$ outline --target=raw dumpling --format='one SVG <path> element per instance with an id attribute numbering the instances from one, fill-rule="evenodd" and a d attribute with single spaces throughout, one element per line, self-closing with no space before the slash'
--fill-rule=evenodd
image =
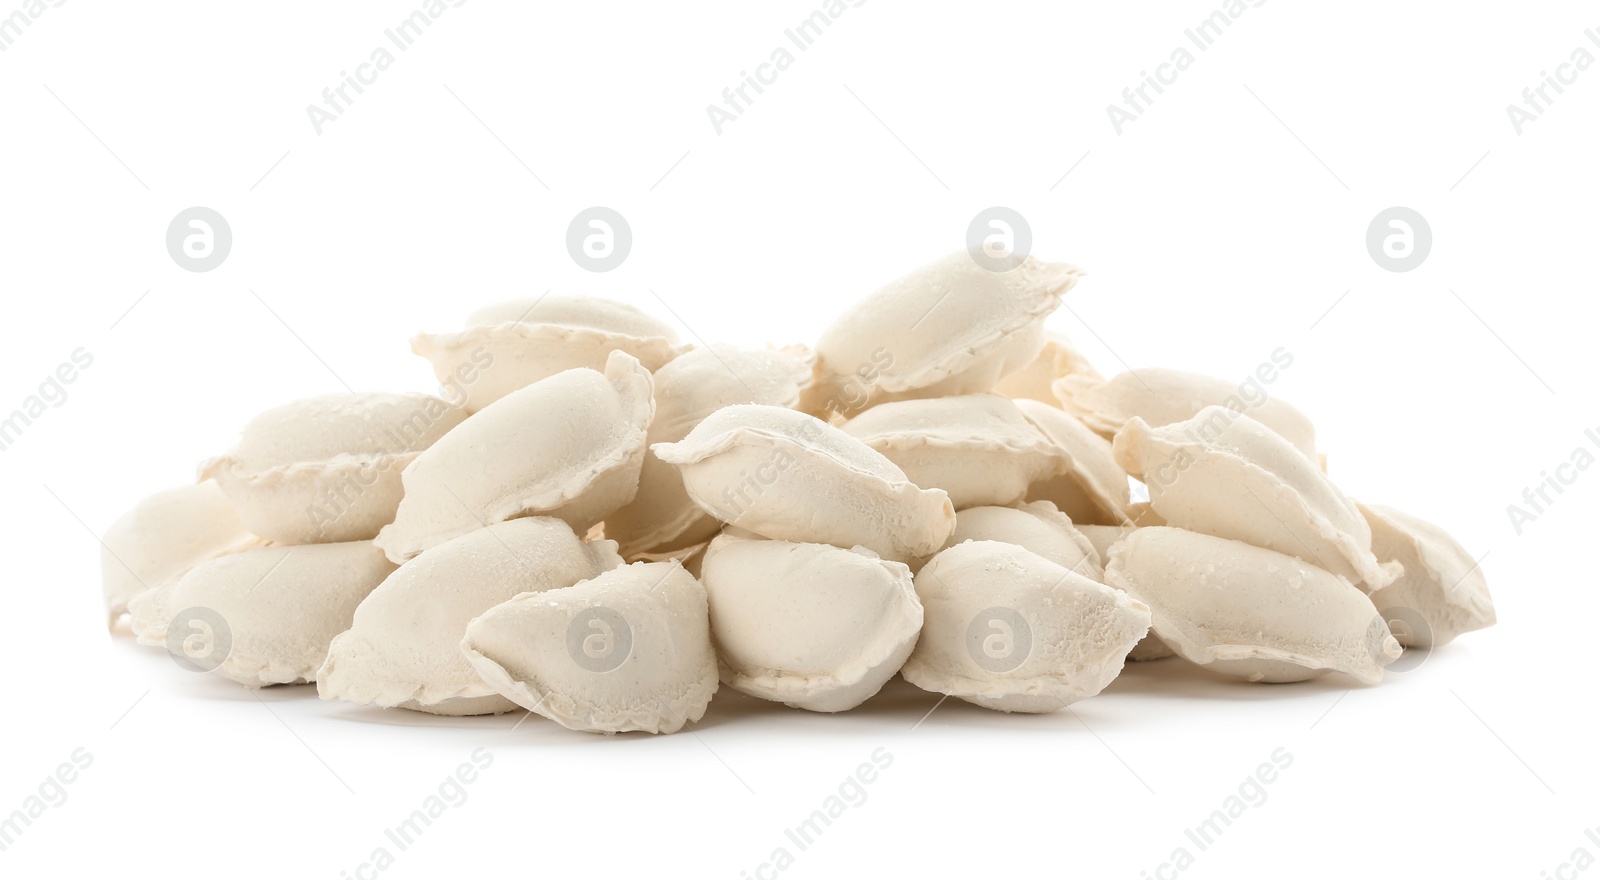
<path id="1" fill-rule="evenodd" d="M 714 345 L 685 353 L 654 373 L 655 414 L 648 431 L 647 444 L 679 441 L 702 420 L 724 406 L 745 403 L 758 403 L 788 408 L 797 407 L 800 395 L 811 383 L 816 358 L 803 347 L 764 350 L 727 345 Z M 670 552 L 712 539 L 721 524 L 690 501 L 677 468 L 647 452 L 641 469 L 639 489 L 633 501 L 605 517 L 606 536 L 618 542 L 624 557 L 632 559 L 650 553 Z"/>
<path id="2" fill-rule="evenodd" d="M 599 298 L 547 295 L 536 299 L 520 299 L 488 305 L 469 316 L 463 331 L 435 334 L 420 334 L 411 340 L 412 352 L 429 359 L 442 386 L 462 399 L 457 403 L 473 413 L 514 391 L 561 372 L 580 367 L 602 372 L 612 351 L 627 352 L 651 372 L 662 367 L 682 350 L 671 326 L 627 304 Z"/>
<path id="3" fill-rule="evenodd" d="M 637 360 L 622 352 L 612 352 L 603 375 L 587 368 L 568 370 L 521 389 L 472 415 L 455 431 L 421 455 L 403 474 L 405 494 L 393 523 L 385 527 L 375 541 L 393 560 L 400 563 L 424 550 L 487 525 L 526 515 L 552 515 L 567 522 L 580 534 L 634 497 L 644 456 L 646 431 L 653 413 L 651 376 Z"/>
<path id="4" fill-rule="evenodd" d="M 426 449 L 465 419 L 465 411 L 422 393 L 335 393 L 303 400 L 263 412 L 247 424 L 234 451 L 201 464 L 199 479 L 216 479 L 246 528 L 268 541 L 289 544 L 369 540 L 393 519 L 402 494 L 401 472 Z"/>
<path id="5" fill-rule="evenodd" d="M 1103 580 L 1101 560 L 1093 544 L 1074 525 L 1070 519 L 1049 502 L 1030 502 L 1017 508 L 991 506 L 973 507 L 958 511 L 956 528 L 947 542 L 946 548 L 968 541 L 997 541 L 1021 546 L 1056 564 L 1097 581 Z"/>
<path id="6" fill-rule="evenodd" d="M 803 407 L 808 413 L 843 413 L 883 401 L 987 392 L 1004 376 L 1031 363 L 1044 344 L 1043 319 L 1060 306 L 1060 297 L 1073 287 L 1082 273 L 1075 266 L 1047 263 L 1030 256 L 1014 269 L 997 273 L 981 266 L 964 250 L 923 267 L 877 290 L 846 311 L 824 332 L 817 345 L 819 380 Z"/>
<path id="7" fill-rule="evenodd" d="M 167 582 L 137 596 L 130 604 L 133 628 L 140 644 L 166 647 L 182 666 L 198 671 L 215 671 L 231 680 L 252 687 L 313 681 L 333 639 L 349 628 L 357 606 L 396 568 L 369 541 L 257 548 L 203 562 L 179 579 Z"/>
<path id="8" fill-rule="evenodd" d="M 1397 510 L 1377 505 L 1359 505 L 1372 530 L 1374 552 L 1380 560 L 1393 561 L 1404 567 L 1400 578 L 1369 595 L 1378 610 L 1400 626 L 1394 636 L 1405 647 L 1430 648 L 1444 645 L 1463 633 L 1485 628 L 1496 623 L 1496 614 L 1483 571 L 1467 550 L 1438 526 Z"/>
<path id="9" fill-rule="evenodd" d="M 890 460 L 839 429 L 801 412 L 765 405 L 728 406 L 705 419 L 680 442 L 653 445 L 652 449 L 662 461 L 678 466 L 691 500 L 720 520 L 770 538 L 789 541 L 826 543 L 841 547 L 864 546 L 885 558 L 906 562 L 929 555 L 943 545 L 955 523 L 954 510 L 944 490 L 918 488 Z"/>
<path id="10" fill-rule="evenodd" d="M 1140 528 L 1112 548 L 1106 580 L 1150 606 L 1155 633 L 1179 655 L 1214 672 L 1251 681 L 1288 682 L 1307 680 L 1334 670 L 1345 673 L 1368 685 L 1380 682 L 1384 667 L 1401 655 L 1401 649 L 1369 598 L 1342 578 L 1291 556 L 1239 542 L 1169 527 Z"/>
<path id="11" fill-rule="evenodd" d="M 1113 526 L 1082 524 L 1075 527 L 1094 546 L 1102 566 L 1108 559 L 1111 548 L 1134 530 L 1134 526 Z M 1174 656 L 1174 652 L 1151 631 L 1129 653 L 1128 660 L 1134 662 L 1146 662 Z M 1103 572 L 1097 579 L 1104 583 L 1105 579 Z"/>
<path id="12" fill-rule="evenodd" d="M 712 631 L 725 684 L 742 693 L 812 711 L 835 712 L 851 709 L 870 698 L 897 672 L 911 652 L 923 622 L 923 611 L 906 564 L 881 559 L 863 548 L 847 550 L 829 545 L 746 538 L 725 534 L 712 541 L 705 554 L 701 572 L 710 602 Z"/>
<path id="13" fill-rule="evenodd" d="M 631 731 L 669 734 L 702 717 L 718 685 L 716 658 L 711 644 L 705 588 L 677 563 L 638 563 L 613 569 L 570 587 L 522 594 L 487 611 L 468 625 L 461 649 L 479 675 L 499 693 L 527 709 L 574 730 L 609 733 Z"/>
<path id="14" fill-rule="evenodd" d="M 1301 412 L 1286 402 L 1267 396 L 1254 377 L 1243 385 L 1208 376 L 1165 368 L 1147 368 L 1123 372 L 1107 380 L 1088 375 L 1068 375 L 1052 386 L 1063 408 L 1106 437 L 1112 437 L 1135 416 L 1155 428 L 1191 419 L 1207 406 L 1219 406 L 1242 413 L 1273 430 L 1314 461 L 1318 460 L 1313 423 Z M 1263 366 L 1276 378 L 1276 367 Z"/>
<path id="15" fill-rule="evenodd" d="M 216 481 L 206 481 L 171 488 L 146 497 L 112 524 L 101 539 L 102 588 L 110 625 L 127 610 L 128 602 L 138 594 L 176 578 L 205 561 L 262 545 L 262 541 L 245 529 Z"/>
<path id="16" fill-rule="evenodd" d="M 356 611 L 351 628 L 333 641 L 317 679 L 321 697 L 366 705 L 409 708 L 441 715 L 499 714 L 516 706 L 481 680 L 459 648 L 469 622 L 491 608 L 521 594 L 570 586 L 622 564 L 612 541 L 582 542 L 564 521 L 548 517 L 526 517 L 488 526 L 435 546 L 400 567 L 363 601 Z"/>
<path id="17" fill-rule="evenodd" d="M 1001 378 L 992 391 L 1007 398 L 1036 400 L 1053 407 L 1061 405 L 1053 389 L 1054 382 L 1070 374 L 1101 380 L 1101 375 L 1064 335 L 1046 329 L 1044 345 L 1038 356 L 1026 366 Z"/>
<path id="18" fill-rule="evenodd" d="M 1063 473 L 1072 464 L 1065 450 L 1058 448 L 1027 420 L 1012 401 L 989 393 L 953 397 L 899 401 L 876 405 L 842 425 L 842 430 L 879 452 L 902 470 L 910 481 L 925 489 L 945 489 L 956 509 L 986 505 L 1009 505 L 1020 501 L 1032 483 Z"/>
<path id="19" fill-rule="evenodd" d="M 1128 518 L 1125 509 L 1129 503 L 1129 485 L 1127 476 L 1113 455 L 1111 444 L 1073 417 L 1054 407 L 1032 400 L 1015 400 L 1016 408 L 1067 458 L 1067 467 L 1063 473 L 1037 481 L 1029 488 L 1026 501 L 1047 500 L 1079 524 L 1123 524 Z"/>
<path id="20" fill-rule="evenodd" d="M 1353 501 L 1341 493 L 1313 462 L 1276 433 L 1253 419 L 1213 405 L 1186 421 L 1153 429 L 1136 416 L 1115 438 L 1114 451 L 1123 468 L 1144 478 L 1155 513 L 1171 526 L 1236 540 L 1301 558 L 1370 591 L 1389 584 L 1399 575 L 1400 565 L 1380 564 L 1372 552 L 1372 532 Z"/>
<path id="21" fill-rule="evenodd" d="M 1086 524 L 1074 524 L 1075 529 L 1092 544 L 1101 566 L 1108 560 L 1111 548 L 1135 529 L 1133 525 L 1113 526 Z M 1130 652 L 1127 659 L 1134 662 L 1152 661 L 1174 656 L 1174 652 L 1151 631 Z M 1093 578 L 1105 584 L 1106 580 L 1103 570 Z"/>
<path id="22" fill-rule="evenodd" d="M 918 572 L 914 582 L 925 609 L 924 629 L 918 644 L 902 670 L 903 678 L 924 690 L 951 695 L 983 707 L 1010 712 L 1050 713 L 1103 690 L 1121 671 L 1126 655 L 1150 628 L 1150 610 L 1126 594 L 1068 570 L 1020 546 L 992 541 L 969 541 L 942 551 Z"/>

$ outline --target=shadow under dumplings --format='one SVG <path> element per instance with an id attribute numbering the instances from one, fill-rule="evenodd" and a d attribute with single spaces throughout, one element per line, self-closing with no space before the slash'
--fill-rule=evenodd
<path id="1" fill-rule="evenodd" d="M 1127 664 L 1122 673 L 1103 691 L 1103 696 L 1128 695 L 1170 697 L 1191 697 L 1202 700 L 1261 701 L 1326 694 L 1363 688 L 1361 684 L 1353 679 L 1336 672 L 1304 681 L 1280 684 L 1255 683 L 1211 672 L 1176 656 L 1158 660 Z"/>

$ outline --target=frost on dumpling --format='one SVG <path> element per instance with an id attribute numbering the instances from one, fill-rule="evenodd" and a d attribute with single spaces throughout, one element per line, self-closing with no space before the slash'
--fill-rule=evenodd
<path id="1" fill-rule="evenodd" d="M 582 542 L 567 523 L 548 517 L 524 517 L 479 529 L 426 550 L 397 569 L 359 605 L 350 629 L 334 640 L 317 678 L 321 697 L 366 705 L 407 708 L 447 715 L 503 713 L 516 707 L 479 677 L 459 648 L 469 622 L 489 609 L 520 594 L 570 586 L 622 564 L 612 541 Z"/>
<path id="2" fill-rule="evenodd" d="M 680 441 L 707 416 L 728 405 L 757 403 L 794 409 L 813 378 L 815 356 L 805 348 L 760 349 L 726 345 L 714 345 L 684 353 L 653 374 L 656 411 L 648 431 L 647 444 Z M 633 500 L 605 517 L 605 536 L 617 541 L 625 558 L 668 553 L 711 540 L 721 524 L 690 500 L 677 468 L 647 451 L 641 469 L 638 491 Z"/>
<path id="3" fill-rule="evenodd" d="M 651 375 L 631 356 L 617 351 L 609 358 L 604 375 L 584 367 L 560 373 L 519 390 L 474 414 L 417 458 L 402 474 L 405 493 L 394 520 L 377 535 L 376 542 L 396 562 L 487 525 L 531 514 L 559 517 L 581 534 L 634 497 L 644 456 L 646 433 L 653 411 Z"/>
<path id="4" fill-rule="evenodd" d="M 1010 271 L 996 272 L 979 265 L 965 250 L 920 268 L 888 284 L 851 306 L 825 331 L 816 346 L 819 377 L 802 408 L 814 414 L 848 416 L 865 407 L 884 401 L 989 392 L 1003 376 L 1029 364 L 1044 346 L 1043 322 L 1082 274 L 1075 266 L 1043 262 L 1030 256 Z"/>
<path id="5" fill-rule="evenodd" d="M 641 563 L 615 568 L 570 587 L 519 595 L 492 608 L 470 623 L 460 649 L 487 684 L 519 705 L 574 730 L 605 733 L 636 731 L 671 733 L 702 717 L 718 685 L 717 667 L 711 641 L 705 588 L 678 563 Z"/>
<path id="6" fill-rule="evenodd" d="M 628 304 L 605 299 L 547 294 L 535 299 L 517 299 L 485 306 L 468 317 L 464 330 L 435 334 L 419 334 L 410 342 L 413 352 L 430 360 L 440 384 L 461 397 L 458 403 L 472 413 L 519 389 L 569 369 L 582 368 L 603 371 L 612 351 L 622 351 L 632 356 L 650 372 L 659 369 L 683 351 L 671 326 Z"/>
<path id="7" fill-rule="evenodd" d="M 1133 532 L 1136 526 L 1132 524 L 1116 526 L 1074 523 L 1074 529 L 1093 546 L 1100 569 L 1092 578 L 1102 583 L 1107 583 L 1103 568 L 1107 561 L 1112 547 Z M 1174 656 L 1174 652 L 1151 631 L 1129 651 L 1128 660 L 1134 662 L 1154 661 Z"/>

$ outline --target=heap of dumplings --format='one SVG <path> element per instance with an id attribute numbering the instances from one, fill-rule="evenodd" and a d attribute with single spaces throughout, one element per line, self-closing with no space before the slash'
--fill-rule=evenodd
<path id="1" fill-rule="evenodd" d="M 962 252 L 930 264 L 865 296 L 811 347 L 684 346 L 667 324 L 616 301 L 553 296 L 486 306 L 458 331 L 417 336 L 411 347 L 433 365 L 441 394 L 346 392 L 270 408 L 245 425 L 235 449 L 200 464 L 198 481 L 142 500 L 103 536 L 103 582 L 111 623 L 126 613 L 137 641 L 249 687 L 314 682 L 323 700 L 447 715 L 496 714 L 524 708 L 577 731 L 672 733 L 701 718 L 719 686 L 800 709 L 834 713 L 860 706 L 897 674 L 919 688 L 1004 712 L 1048 713 L 1103 691 L 1128 663 L 1169 658 L 1248 682 L 1296 682 L 1335 672 L 1370 685 L 1407 649 L 1428 650 L 1496 620 L 1483 575 L 1470 554 L 1440 528 L 1400 511 L 1349 499 L 1326 476 L 1311 420 L 1296 409 L 1220 380 L 1169 369 L 1132 370 L 1106 379 L 1044 322 L 1081 277 L 1076 267 L 1027 258 L 1008 271 L 990 271 Z"/>

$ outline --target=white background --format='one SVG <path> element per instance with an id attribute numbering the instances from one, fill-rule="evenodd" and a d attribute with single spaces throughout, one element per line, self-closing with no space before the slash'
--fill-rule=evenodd
<path id="1" fill-rule="evenodd" d="M 1594 333 L 1598 71 L 1587 71 L 1518 135 L 1504 110 L 1600 28 L 1592 5 L 1265 4 L 1244 15 L 1119 136 L 1104 109 L 1170 53 L 1215 4 L 869 3 L 850 9 L 720 136 L 704 109 L 771 53 L 814 3 L 467 5 L 449 9 L 319 136 L 305 114 L 417 4 L 66 4 L 42 14 L 0 57 L 0 276 L 5 284 L 0 409 L 9 413 L 80 346 L 95 362 L 0 458 L 5 544 L 5 715 L 0 814 L 15 809 L 78 747 L 94 764 L 0 858 L 7 878 L 118 870 L 129 876 L 353 877 L 375 846 L 480 746 L 495 763 L 382 877 L 470 876 L 493 865 L 521 875 L 754 877 L 779 845 L 796 856 L 782 876 L 1154 876 L 1179 845 L 1196 857 L 1182 877 L 1402 875 L 1552 877 L 1600 822 L 1593 745 L 1594 548 L 1600 473 L 1584 473 L 1519 536 L 1505 510 L 1600 428 Z M 823 717 L 722 693 L 692 734 L 600 738 L 521 716 L 454 720 L 320 703 L 311 687 L 249 692 L 103 632 L 95 537 L 140 496 L 185 480 L 260 408 L 342 388 L 431 390 L 431 372 L 406 346 L 415 331 L 449 329 L 481 303 L 551 290 L 622 298 L 676 321 L 686 341 L 810 342 L 846 303 L 907 269 L 961 247 L 968 220 L 991 204 L 1014 207 L 1031 222 L 1035 252 L 1090 272 L 1052 320 L 1105 371 L 1165 364 L 1242 380 L 1279 345 L 1296 357 L 1273 390 L 1313 416 L 1334 477 L 1348 493 L 1437 520 L 1483 560 L 1502 620 L 1376 686 L 1231 684 L 1170 661 L 1131 668 L 1104 694 L 1050 717 L 1005 716 L 949 700 L 916 726 L 937 699 L 899 682 L 857 712 Z M 591 275 L 568 259 L 563 234 L 574 213 L 602 203 L 630 220 L 635 248 L 619 270 Z M 167 223 L 192 204 L 218 209 L 232 225 L 233 252 L 214 272 L 185 272 L 165 252 Z M 1415 272 L 1386 272 L 1365 251 L 1367 223 L 1392 204 L 1417 208 L 1432 226 L 1433 252 Z M 1184 838 L 1280 746 L 1294 763 L 1207 851 Z M 784 837 L 880 747 L 894 764 L 803 853 Z"/>

